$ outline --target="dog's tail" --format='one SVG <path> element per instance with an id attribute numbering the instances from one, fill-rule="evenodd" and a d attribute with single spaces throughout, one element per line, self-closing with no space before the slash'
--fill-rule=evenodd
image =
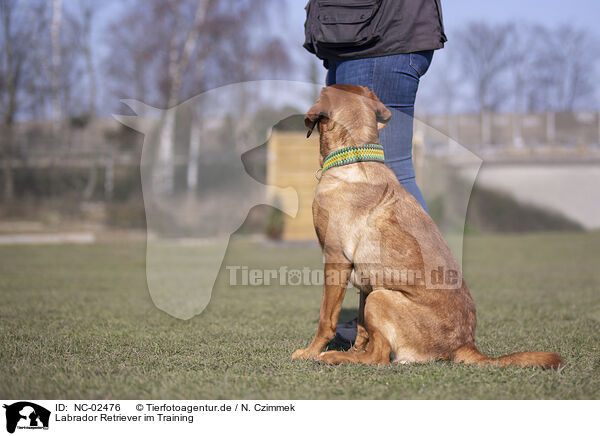
<path id="1" fill-rule="evenodd" d="M 453 360 L 459 363 L 472 364 L 480 366 L 492 366 L 505 367 L 509 366 L 532 367 L 539 367 L 545 369 L 556 369 L 563 365 L 564 361 L 558 354 L 547 352 L 520 352 L 494 358 L 485 355 L 478 350 L 473 343 L 469 343 L 462 346 L 455 351 Z"/>

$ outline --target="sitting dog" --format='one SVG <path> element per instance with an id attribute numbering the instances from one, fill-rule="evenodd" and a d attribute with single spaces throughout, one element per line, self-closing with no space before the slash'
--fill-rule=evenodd
<path id="1" fill-rule="evenodd" d="M 322 89 L 318 102 L 306 112 L 305 121 L 309 136 L 316 126 L 320 135 L 320 162 L 322 169 L 313 204 L 313 216 L 316 233 L 324 255 L 324 287 L 317 332 L 310 346 L 293 352 L 292 358 L 306 359 L 313 358 L 330 364 L 357 363 L 373 365 L 387 365 L 392 361 L 407 363 L 443 359 L 470 364 L 506 366 L 530 366 L 556 369 L 564 362 L 558 354 L 544 352 L 522 352 L 494 358 L 482 354 L 474 344 L 476 317 L 474 304 L 458 265 L 435 223 L 415 199 L 400 185 L 393 172 L 383 164 L 383 150 L 378 144 L 378 131 L 390 121 L 391 113 L 370 90 L 364 87 L 347 85 L 334 85 Z M 322 350 L 334 336 L 346 287 L 350 280 L 360 291 L 357 341 L 348 352 Z"/>

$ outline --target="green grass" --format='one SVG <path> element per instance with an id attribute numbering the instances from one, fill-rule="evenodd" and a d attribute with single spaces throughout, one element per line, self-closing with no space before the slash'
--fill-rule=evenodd
<path id="1" fill-rule="evenodd" d="M 252 268 L 320 266 L 320 251 L 308 246 L 268 247 L 240 241 L 231 244 L 209 307 L 200 315 L 188 321 L 177 320 L 153 307 L 146 285 L 144 268 L 145 250 L 144 244 L 99 244 L 87 246 L 0 246 L 0 397 L 31 399 L 153 398 L 212 399 L 243 398 L 296 399 L 549 399 L 600 398 L 600 271 L 598 264 L 599 233 L 559 233 L 516 236 L 470 236 L 465 242 L 465 274 L 478 308 L 478 347 L 492 356 L 522 350 L 543 350 L 559 352 L 568 364 L 560 371 L 517 369 L 480 368 L 445 362 L 379 368 L 355 366 L 334 367 L 306 361 L 292 361 L 289 356 L 297 348 L 306 346 L 316 330 L 321 290 L 317 287 L 259 287 L 227 286 L 228 272 L 224 265 L 247 265 Z M 358 299 L 355 290 L 348 291 L 342 317 L 351 318 Z"/>

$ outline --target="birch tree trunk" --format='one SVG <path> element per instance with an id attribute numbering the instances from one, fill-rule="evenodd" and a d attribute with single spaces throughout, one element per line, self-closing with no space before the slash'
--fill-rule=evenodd
<path id="1" fill-rule="evenodd" d="M 189 157 L 187 171 L 187 184 L 188 192 L 192 193 L 196 191 L 198 179 L 198 162 L 200 155 L 200 135 L 201 133 L 200 122 L 196 113 L 195 112 L 191 122 L 190 134 Z"/>
<path id="2" fill-rule="evenodd" d="M 88 79 L 89 105 L 89 109 L 88 109 L 90 118 L 95 117 L 96 111 L 95 107 L 96 101 L 96 80 L 95 69 L 93 60 L 91 34 L 92 30 L 93 17 L 95 12 L 93 3 L 82 4 L 83 23 L 82 28 L 84 42 L 83 45 L 83 51 Z"/>
<path id="3" fill-rule="evenodd" d="M 53 0 L 53 9 L 51 27 L 51 41 L 52 63 L 52 104 L 53 118 L 55 123 L 55 127 L 57 127 L 59 121 L 62 116 L 59 95 L 60 84 L 61 64 L 61 42 L 60 38 L 62 19 L 62 0 Z"/>
<path id="4" fill-rule="evenodd" d="M 177 45 L 173 36 L 169 50 L 169 57 L 168 74 L 170 81 L 166 110 L 159 142 L 157 172 L 155 179 L 155 188 L 158 193 L 169 194 L 174 191 L 174 166 L 173 159 L 174 155 L 175 119 L 175 112 L 173 108 L 178 102 L 183 76 L 188 66 L 190 58 L 196 46 L 200 30 L 206 15 L 210 0 L 199 0 L 197 6 L 193 23 L 186 36 L 182 50 Z"/>

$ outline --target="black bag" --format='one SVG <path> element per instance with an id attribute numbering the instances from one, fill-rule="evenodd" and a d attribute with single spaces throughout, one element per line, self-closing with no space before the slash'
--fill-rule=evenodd
<path id="1" fill-rule="evenodd" d="M 381 5 L 381 0 L 310 0 L 306 6 L 307 14 L 307 20 L 305 26 L 305 40 L 304 47 L 309 51 L 324 59 L 331 56 L 335 57 L 337 53 L 371 45 L 378 41 L 381 36 L 377 28 L 377 24 L 380 20 L 377 13 Z"/>

